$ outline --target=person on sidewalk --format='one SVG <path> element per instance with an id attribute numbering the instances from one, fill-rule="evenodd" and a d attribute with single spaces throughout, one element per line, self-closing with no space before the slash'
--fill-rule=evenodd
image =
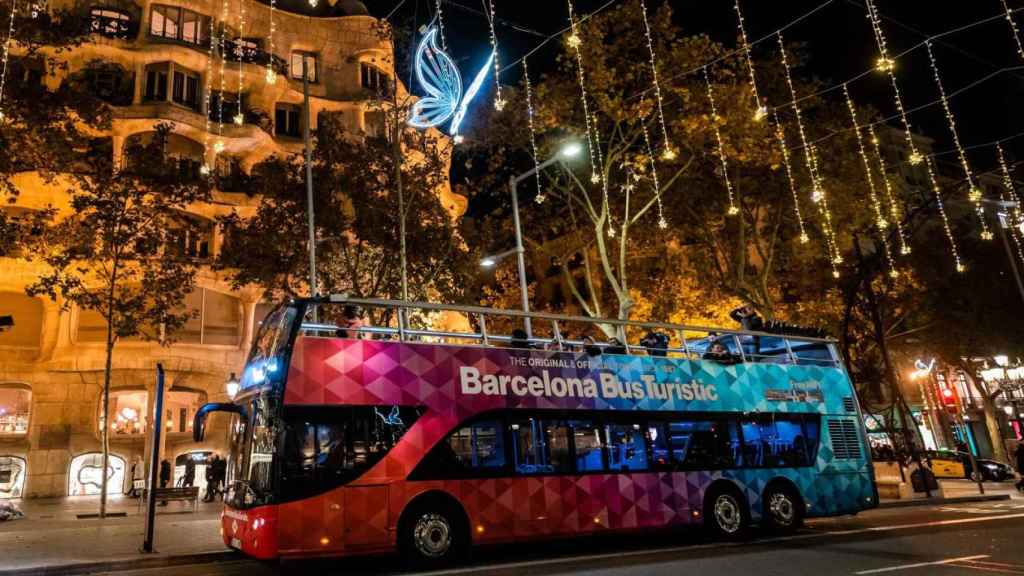
<path id="1" fill-rule="evenodd" d="M 1018 491 L 1024 492 L 1024 443 L 1018 445 L 1015 455 L 1017 472 L 1022 476 L 1015 485 Z"/>
<path id="2" fill-rule="evenodd" d="M 208 461 L 205 470 L 206 492 L 203 498 L 203 502 L 212 502 L 214 499 L 214 494 L 216 489 L 215 482 L 217 463 L 219 459 L 218 455 L 215 452 Z"/>
<path id="3" fill-rule="evenodd" d="M 171 463 L 165 459 L 160 462 L 159 475 L 160 488 L 166 488 L 170 482 L 171 476 Z M 160 506 L 167 506 L 167 501 L 161 501 Z"/>
<path id="4" fill-rule="evenodd" d="M 194 486 L 195 480 L 196 467 L 195 462 L 192 456 L 188 454 L 185 464 L 185 469 L 183 481 L 183 487 L 188 487 L 190 488 Z"/>

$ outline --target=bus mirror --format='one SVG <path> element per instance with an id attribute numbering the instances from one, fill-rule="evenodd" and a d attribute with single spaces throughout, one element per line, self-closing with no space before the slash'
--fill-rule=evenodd
<path id="1" fill-rule="evenodd" d="M 243 408 L 238 405 L 230 403 L 207 403 L 200 408 L 196 413 L 194 417 L 193 428 L 193 438 L 195 442 L 202 442 L 205 435 L 206 419 L 210 412 L 228 412 L 237 414 L 243 422 L 246 421 L 246 415 Z"/>

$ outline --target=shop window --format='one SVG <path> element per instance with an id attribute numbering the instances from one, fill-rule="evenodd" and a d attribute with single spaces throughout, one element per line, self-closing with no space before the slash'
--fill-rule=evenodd
<path id="1" fill-rule="evenodd" d="M 292 51 L 290 61 L 290 77 L 301 81 L 303 77 L 303 60 L 305 56 L 309 82 L 315 84 L 318 80 L 318 57 L 315 53 L 296 51 Z"/>
<path id="2" fill-rule="evenodd" d="M 210 451 L 194 451 L 181 454 L 176 457 L 174 462 L 173 477 L 173 482 L 174 486 L 183 486 L 189 461 L 191 461 L 194 468 L 194 477 L 191 486 L 199 488 L 201 494 L 206 494 L 206 470 L 212 459 L 214 453 Z"/>
<path id="3" fill-rule="evenodd" d="M 72 459 L 69 471 L 69 485 L 68 496 L 97 495 L 101 494 L 103 473 L 103 455 L 97 451 L 80 455 Z M 123 458 L 113 454 L 108 454 L 107 479 L 107 495 L 117 495 L 123 493 L 125 474 L 125 462 Z"/>
<path id="4" fill-rule="evenodd" d="M 21 293 L 9 292 L 0 292 L 0 315 L 10 315 L 14 324 L 11 328 L 0 330 L 0 348 L 37 349 L 40 344 L 43 320 L 43 305 L 41 300 L 29 297 Z"/>
<path id="5" fill-rule="evenodd" d="M 28 386 L 19 384 L 0 384 L 0 436 L 15 435 L 27 435 L 30 419 L 32 392 Z"/>
<path id="6" fill-rule="evenodd" d="M 278 136 L 284 136 L 297 138 L 302 136 L 301 113 L 301 107 L 293 105 L 283 104 L 278 104 L 275 108 L 275 134 Z"/>
<path id="7" fill-rule="evenodd" d="M 148 393 L 144 390 L 113 390 L 110 395 L 110 431 L 113 438 L 122 437 L 139 436 L 145 434 L 149 416 L 148 405 Z M 98 408 L 102 412 L 102 405 Z"/>
<path id="8" fill-rule="evenodd" d="M 26 462 L 23 458 L 12 456 L 0 456 L 0 499 L 22 498 L 25 480 L 27 473 L 27 467 Z"/>

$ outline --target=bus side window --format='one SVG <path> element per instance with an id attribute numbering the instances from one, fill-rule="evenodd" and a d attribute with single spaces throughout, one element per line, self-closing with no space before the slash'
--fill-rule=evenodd
<path id="1" fill-rule="evenodd" d="M 571 421 L 575 453 L 576 467 L 576 472 L 597 471 L 604 471 L 603 450 L 603 444 L 600 427 L 595 423 L 588 421 Z"/>
<path id="2" fill-rule="evenodd" d="M 736 464 L 739 441 L 738 427 L 733 419 L 694 419 L 686 421 L 674 421 L 669 424 L 669 442 L 674 460 L 683 470 L 712 470 L 733 468 Z"/>
<path id="3" fill-rule="evenodd" d="M 510 436 L 514 458 L 515 472 L 519 474 L 546 474 L 560 472 L 571 472 L 572 466 L 569 450 L 570 433 L 565 422 L 550 420 L 543 421 L 533 418 L 513 420 L 510 425 Z"/>
<path id="4" fill-rule="evenodd" d="M 500 469 L 505 467 L 505 456 L 503 432 L 501 422 L 496 420 L 485 420 L 464 427 L 458 430 L 450 436 L 447 442 L 449 449 L 445 451 L 449 454 L 453 465 L 464 470 L 483 469 Z"/>
<path id="5" fill-rule="evenodd" d="M 743 423 L 744 451 L 744 465 L 750 467 L 799 467 L 812 465 L 816 457 L 818 438 L 818 421 L 814 416 L 798 414 L 759 414 L 745 417 Z"/>
<path id="6" fill-rule="evenodd" d="M 645 434 L 647 443 L 648 454 L 647 459 L 652 470 L 663 471 L 670 471 L 674 468 L 667 441 L 668 437 L 665 424 L 662 422 L 653 421 L 648 423 Z"/>
<path id="7" fill-rule="evenodd" d="M 611 424 L 605 427 L 608 439 L 609 469 L 626 472 L 631 471 L 643 471 L 648 469 L 648 461 L 643 432 L 639 424 Z"/>

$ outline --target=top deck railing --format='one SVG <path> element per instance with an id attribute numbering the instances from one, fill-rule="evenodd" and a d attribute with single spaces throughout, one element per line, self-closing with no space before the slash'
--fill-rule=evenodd
<path id="1" fill-rule="evenodd" d="M 841 363 L 833 339 L 670 323 L 590 317 L 471 306 L 349 297 L 345 295 L 332 295 L 327 297 L 298 301 L 314 305 L 351 305 L 366 309 L 391 311 L 387 325 L 364 325 L 352 328 L 316 319 L 322 315 L 308 313 L 302 324 L 302 331 L 316 335 L 343 333 L 352 337 L 509 347 L 608 354 L 645 355 L 694 359 L 708 359 L 730 364 L 743 363 L 795 364 L 840 367 Z M 440 330 L 413 326 L 409 320 L 418 313 L 453 313 L 465 316 L 471 330 Z M 668 343 L 654 347 L 629 340 L 630 332 L 657 332 L 668 337 Z M 526 328 L 533 327 L 525 337 L 493 330 L 489 327 L 503 324 L 500 319 L 522 321 Z M 728 354 L 712 355 L 707 352 L 717 342 L 727 350 Z M 596 340 L 614 332 L 617 342 Z M 592 338 L 569 336 L 569 330 L 586 334 Z"/>

